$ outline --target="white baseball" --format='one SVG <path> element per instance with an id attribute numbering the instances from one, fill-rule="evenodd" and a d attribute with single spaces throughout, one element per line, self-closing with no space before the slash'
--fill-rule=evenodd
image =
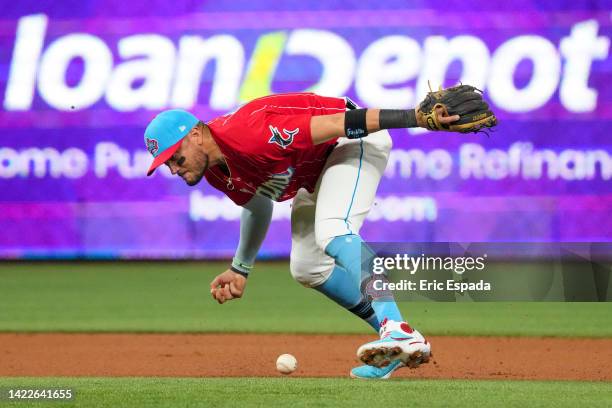
<path id="1" fill-rule="evenodd" d="M 276 367 L 278 371 L 282 374 L 290 374 L 297 369 L 297 360 L 293 355 L 289 354 L 283 354 L 278 357 L 276 363 Z"/>

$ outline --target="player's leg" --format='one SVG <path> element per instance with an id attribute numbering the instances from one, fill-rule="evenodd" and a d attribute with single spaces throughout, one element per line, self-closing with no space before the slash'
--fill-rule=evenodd
<path id="1" fill-rule="evenodd" d="M 370 301 L 364 299 L 360 290 L 353 285 L 353 281 L 349 273 L 342 267 L 335 265 L 328 279 L 323 283 L 313 288 L 333 300 L 341 306 L 365 321 L 377 332 L 380 327 L 380 323 L 373 309 Z"/>
<path id="2" fill-rule="evenodd" d="M 374 201 L 377 188 L 386 166 L 391 145 L 389 132 L 381 131 L 359 140 L 351 140 L 343 139 L 331 154 L 323 171 L 317 192 L 317 202 L 315 218 L 315 234 L 318 245 L 340 265 L 348 271 L 353 280 L 353 285 L 360 288 L 371 283 L 371 273 L 369 268 L 362 274 L 362 262 L 368 262 L 361 255 L 369 256 L 373 255 L 359 235 L 359 231 Z M 405 323 L 391 293 L 373 291 L 371 303 L 378 319 L 381 323 L 381 339 L 363 346 L 357 351 L 360 358 L 368 364 L 379 366 L 387 365 L 397 359 L 402 359 L 404 363 L 416 365 L 427 360 L 429 356 L 430 346 L 420 334 Z"/>
<path id="3" fill-rule="evenodd" d="M 315 233 L 319 246 L 351 274 L 354 283 L 358 288 L 368 276 L 362 276 L 362 248 L 366 248 L 359 232 L 365 218 L 373 204 L 378 186 L 386 166 L 391 145 L 391 140 L 387 131 L 381 131 L 359 140 L 343 139 L 329 157 L 317 190 L 317 206 L 315 220 Z M 372 304 L 379 321 L 387 320 L 402 321 L 402 316 L 391 295 L 381 293 L 381 297 L 373 300 Z"/>
<path id="4" fill-rule="evenodd" d="M 345 269 L 336 265 L 334 259 L 325 254 L 323 250 L 316 245 L 314 232 L 315 202 L 313 196 L 302 189 L 294 199 L 292 206 L 292 246 L 290 262 L 290 268 L 293 277 L 304 286 L 313 288 L 327 296 L 341 306 L 362 319 L 377 332 L 380 325 L 369 301 L 365 300 L 359 288 L 354 285 L 351 277 Z"/>
<path id="5" fill-rule="evenodd" d="M 348 272 L 343 268 L 336 265 L 334 260 L 316 245 L 314 231 L 315 203 L 312 195 L 301 190 L 293 201 L 292 212 L 292 236 L 291 273 L 296 280 L 305 286 L 314 288 L 364 320 L 377 332 L 380 324 L 373 310 L 369 301 L 364 300 L 361 292 Z M 365 365 L 353 368 L 350 373 L 351 378 L 368 379 L 388 379 L 395 370 L 403 366 L 402 362 L 398 360 L 385 367 L 381 368 Z"/>

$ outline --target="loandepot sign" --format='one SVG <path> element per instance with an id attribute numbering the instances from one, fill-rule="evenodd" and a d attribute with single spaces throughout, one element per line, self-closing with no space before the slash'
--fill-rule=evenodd
<path id="1" fill-rule="evenodd" d="M 323 68 L 314 86 L 307 90 L 327 95 L 345 95 L 353 86 L 357 97 L 367 106 L 412 108 L 426 91 L 428 79 L 435 85 L 442 83 L 447 69 L 452 62 L 459 61 L 462 65 L 461 81 L 487 90 L 488 98 L 498 107 L 510 112 L 527 112 L 544 106 L 558 90 L 561 105 L 569 112 L 590 112 L 596 109 L 598 92 L 588 85 L 592 61 L 606 59 L 609 51 L 609 38 L 598 35 L 599 25 L 595 19 L 576 23 L 557 45 L 540 35 L 522 35 L 509 38 L 491 50 L 481 38 L 471 35 L 462 35 L 454 37 L 428 36 L 420 43 L 406 35 L 389 35 L 373 40 L 358 57 L 347 39 L 329 30 L 301 29 L 265 33 L 258 38 L 251 56 L 246 55 L 244 45 L 233 35 L 219 34 L 205 38 L 197 35 L 183 35 L 176 42 L 160 34 L 139 34 L 122 37 L 112 44 L 93 34 L 72 33 L 59 37 L 44 47 L 48 23 L 46 14 L 23 16 L 19 21 L 3 106 L 8 111 L 26 111 L 31 109 L 36 91 L 49 106 L 58 110 L 85 109 L 103 100 L 115 111 L 133 111 L 138 109 L 189 108 L 197 103 L 202 74 L 207 64 L 215 62 L 215 71 L 209 98 L 205 103 L 215 110 L 224 111 L 251 99 L 271 92 L 276 66 L 282 56 L 308 56 L 316 59 Z M 519 63 L 530 60 L 533 68 L 529 80 L 519 89 L 513 79 Z M 83 62 L 83 72 L 77 83 L 68 84 L 66 78 L 67 69 L 76 58 Z M 406 81 L 416 80 L 415 86 L 405 86 Z M 113 50 L 120 60 L 114 61 Z M 142 85 L 134 89 L 139 80 Z"/>

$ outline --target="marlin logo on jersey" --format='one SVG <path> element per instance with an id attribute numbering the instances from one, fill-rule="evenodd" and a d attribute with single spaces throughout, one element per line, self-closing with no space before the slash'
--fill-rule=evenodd
<path id="1" fill-rule="evenodd" d="M 269 125 L 269 128 L 272 133 L 270 140 L 269 138 L 269 143 L 274 143 L 285 149 L 293 142 L 293 137 L 299 133 L 299 128 L 292 130 L 283 129 L 283 133 L 287 136 L 285 137 L 279 132 L 278 128 Z"/>
<path id="2" fill-rule="evenodd" d="M 269 198 L 276 201 L 280 198 L 292 179 L 295 170 L 293 167 L 289 167 L 286 171 L 282 173 L 272 174 L 270 178 L 259 186 L 256 191 L 256 194 Z"/>
<path id="3" fill-rule="evenodd" d="M 146 142 L 147 150 L 151 153 L 149 154 L 155 155 L 158 151 L 159 147 L 158 142 L 157 140 L 153 139 L 146 138 Z"/>

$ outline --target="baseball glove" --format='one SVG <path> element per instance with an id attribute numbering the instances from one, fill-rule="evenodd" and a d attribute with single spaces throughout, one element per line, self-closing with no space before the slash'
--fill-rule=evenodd
<path id="1" fill-rule="evenodd" d="M 497 124 L 497 119 L 483 98 L 481 90 L 469 85 L 459 85 L 442 90 L 442 86 L 437 92 L 430 91 L 425 98 L 416 109 L 417 123 L 435 131 L 448 131 L 466 133 L 472 132 L 476 133 L 484 128 L 491 128 Z M 441 123 L 439 119 L 439 115 L 444 116 L 460 115 L 458 120 L 447 124 Z"/>

